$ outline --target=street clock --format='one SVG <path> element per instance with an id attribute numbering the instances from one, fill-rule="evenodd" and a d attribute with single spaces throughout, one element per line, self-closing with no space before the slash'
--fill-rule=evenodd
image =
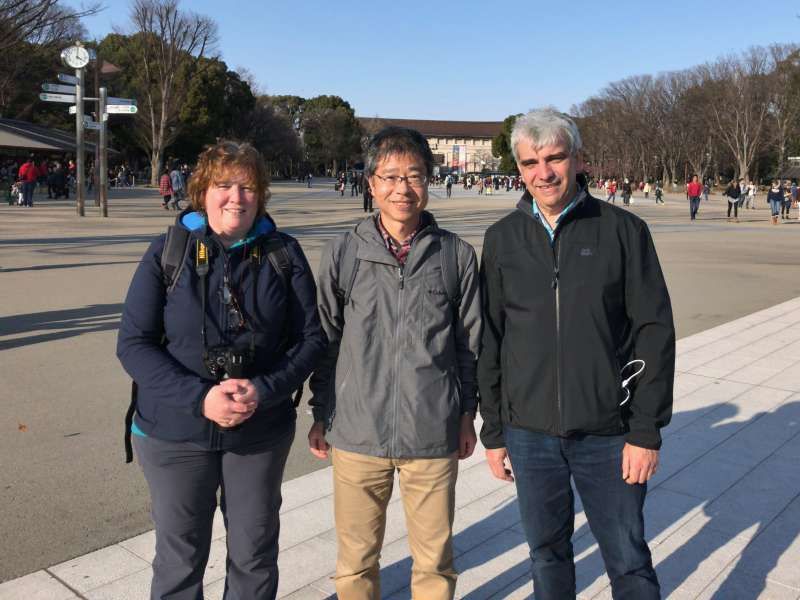
<path id="1" fill-rule="evenodd" d="M 77 45 L 63 49 L 61 53 L 61 60 L 68 66 L 76 69 L 80 69 L 86 66 L 90 60 L 90 53 L 85 47 Z"/>

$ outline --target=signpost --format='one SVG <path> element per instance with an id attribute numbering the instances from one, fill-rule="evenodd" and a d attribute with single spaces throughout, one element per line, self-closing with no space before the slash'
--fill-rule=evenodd
<path id="1" fill-rule="evenodd" d="M 98 130 L 98 164 L 95 164 L 95 175 L 99 180 L 100 207 L 102 216 L 108 217 L 107 123 L 109 114 L 131 115 L 138 112 L 136 99 L 108 97 L 106 87 L 98 87 L 98 97 L 84 97 L 84 69 L 90 60 L 96 60 L 94 52 L 83 47 L 79 42 L 75 45 L 64 49 L 61 54 L 62 59 L 65 64 L 75 69 L 75 76 L 66 74 L 58 74 L 57 79 L 62 84 L 42 83 L 43 92 L 39 96 L 41 100 L 49 102 L 70 103 L 69 114 L 74 114 L 76 121 L 76 162 L 77 186 L 76 199 L 78 216 L 84 216 L 85 175 L 84 162 L 84 130 Z M 92 117 L 84 114 L 84 100 L 98 102 L 97 114 L 98 120 L 94 121 Z"/>
<path id="2" fill-rule="evenodd" d="M 78 83 L 77 77 L 71 75 L 58 73 L 57 78 L 60 82 L 75 85 Z"/>
<path id="3" fill-rule="evenodd" d="M 71 95 L 75 93 L 75 85 L 63 85 L 59 84 L 43 83 L 42 86 L 42 91 L 47 92 L 69 94 Z"/>
<path id="4" fill-rule="evenodd" d="M 138 111 L 137 105 L 107 104 L 105 113 L 110 114 L 136 114 Z"/>
<path id="5" fill-rule="evenodd" d="M 112 97 L 107 97 L 107 104 L 118 105 L 136 105 L 137 101 L 135 99 Z"/>
<path id="6" fill-rule="evenodd" d="M 40 93 L 39 98 L 44 101 L 52 102 L 69 103 L 71 104 L 76 103 L 76 96 L 59 93 Z M 73 87 L 73 94 L 75 90 Z"/>

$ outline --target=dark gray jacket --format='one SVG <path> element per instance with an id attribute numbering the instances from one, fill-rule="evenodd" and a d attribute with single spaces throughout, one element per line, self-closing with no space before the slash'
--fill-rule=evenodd
<path id="1" fill-rule="evenodd" d="M 477 263 L 473 247 L 459 239 L 457 246 L 460 298 L 456 306 L 448 299 L 441 271 L 440 237 L 449 233 L 439 229 L 429 212 L 422 215 L 425 225 L 415 238 L 403 268 L 385 246 L 372 216 L 364 219 L 350 235 L 355 236 L 359 263 L 349 302 L 345 306 L 340 298 L 339 263 L 344 234 L 331 241 L 323 252 L 319 276 L 319 307 L 322 324 L 330 343 L 328 353 L 311 378 L 312 404 L 315 421 L 325 421 L 326 440 L 336 448 L 374 456 L 417 458 L 444 457 L 457 450 L 461 414 L 476 409 L 476 363 L 482 324 Z"/>

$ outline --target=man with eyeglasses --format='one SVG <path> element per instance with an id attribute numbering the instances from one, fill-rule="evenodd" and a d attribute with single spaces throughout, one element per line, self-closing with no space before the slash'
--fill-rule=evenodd
<path id="1" fill-rule="evenodd" d="M 473 422 L 476 405 L 476 361 L 482 323 L 477 266 L 474 248 L 438 226 L 432 214 L 426 211 L 429 181 L 433 170 L 433 155 L 423 135 L 410 129 L 389 126 L 372 137 L 367 151 L 365 172 L 379 212 L 362 220 L 354 229 L 333 240 L 322 254 L 319 281 L 319 311 L 330 344 L 327 356 L 311 378 L 314 423 L 308 436 L 311 453 L 326 459 L 331 448 L 334 476 L 334 505 L 338 544 L 336 587 L 338 597 L 350 600 L 377 600 L 381 597 L 379 563 L 394 475 L 398 473 L 412 559 L 411 593 L 414 598 L 445 600 L 454 596 L 457 573 L 453 565 L 452 529 L 458 460 L 472 455 L 476 441 Z"/>
<path id="2" fill-rule="evenodd" d="M 605 564 L 614 600 L 654 600 L 660 597 L 660 588 L 644 536 L 643 507 L 648 481 L 657 470 L 661 440 L 660 431 L 671 418 L 676 339 L 669 296 L 647 224 L 634 214 L 591 196 L 583 173 L 580 133 L 572 119 L 552 109 L 541 109 L 516 119 L 510 143 L 526 190 L 514 211 L 489 228 L 484 241 L 481 270 L 484 328 L 478 372 L 483 422 L 481 437 L 491 472 L 499 479 L 516 482 L 521 519 L 530 550 L 534 592 L 537 600 L 562 600 L 576 596 L 573 546 L 574 513 L 573 480 Z"/>

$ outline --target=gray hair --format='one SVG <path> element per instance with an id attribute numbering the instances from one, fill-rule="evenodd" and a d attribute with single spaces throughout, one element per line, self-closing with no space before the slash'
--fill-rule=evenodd
<path id="1" fill-rule="evenodd" d="M 426 138 L 419 132 L 413 129 L 389 125 L 374 135 L 368 144 L 365 163 L 365 173 L 367 177 L 373 175 L 379 163 L 390 155 L 405 154 L 415 156 L 422 160 L 425 166 L 426 175 L 429 177 L 433 174 L 434 158 Z"/>
<path id="2" fill-rule="evenodd" d="M 522 141 L 530 142 L 536 149 L 549 145 L 564 143 L 567 147 L 570 155 L 575 155 L 582 147 L 582 140 L 577 126 L 571 118 L 551 107 L 533 110 L 515 120 L 511 135 L 511 147 L 515 160 L 518 160 L 517 145 Z"/>

